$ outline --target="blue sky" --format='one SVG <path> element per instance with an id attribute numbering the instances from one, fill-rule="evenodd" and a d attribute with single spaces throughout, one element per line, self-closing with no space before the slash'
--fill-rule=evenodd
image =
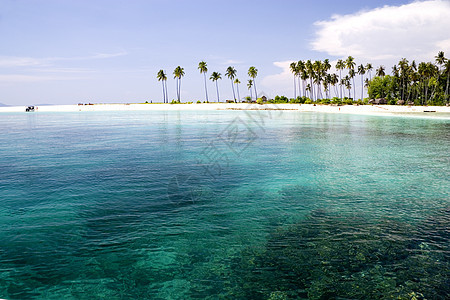
<path id="1" fill-rule="evenodd" d="M 169 74 L 168 86 L 170 99 L 175 98 L 175 83 L 171 72 L 178 65 L 184 67 L 186 74 L 182 82 L 182 100 L 204 100 L 203 80 L 197 69 L 198 61 L 206 60 L 210 72 L 217 71 L 223 74 L 229 65 L 234 66 L 242 83 L 246 83 L 248 66 L 255 66 L 259 71 L 257 79 L 258 90 L 273 97 L 277 94 L 293 97 L 292 81 L 286 67 L 291 60 L 320 59 L 328 58 L 332 61 L 350 55 L 356 58 L 357 63 L 390 64 L 402 57 L 421 60 L 433 60 L 433 54 L 440 50 L 450 52 L 450 35 L 440 27 L 449 28 L 450 2 L 444 0 L 422 1 L 293 1 L 289 0 L 269 1 L 197 1 L 109 0 L 105 1 L 87 0 L 0 0 L 0 103 L 19 105 L 48 103 L 55 104 L 72 104 L 80 102 L 121 102 L 162 101 L 161 88 L 156 76 L 158 69 L 165 69 Z M 222 100 L 232 98 L 230 83 L 225 77 L 219 84 Z M 215 100 L 214 84 L 208 81 L 209 96 Z M 386 28 L 378 30 L 378 21 L 368 22 L 372 18 L 379 18 Z M 426 37 L 425 46 L 414 47 L 422 41 L 422 37 Z M 246 95 L 246 87 L 241 84 L 241 96 Z M 403 42 L 400 47 L 396 44 L 400 35 Z M 421 19 L 418 25 L 417 14 Z"/>

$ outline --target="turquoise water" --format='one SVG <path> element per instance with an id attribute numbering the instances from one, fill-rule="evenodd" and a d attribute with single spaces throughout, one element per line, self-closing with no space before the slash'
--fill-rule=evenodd
<path id="1" fill-rule="evenodd" d="M 0 115 L 0 299 L 299 299 L 327 299 L 412 298 L 443 299 L 450 293 L 449 264 L 450 118 L 390 117 L 305 113 L 289 111 L 237 111 L 167 112 L 152 112 L 14 113 Z"/>

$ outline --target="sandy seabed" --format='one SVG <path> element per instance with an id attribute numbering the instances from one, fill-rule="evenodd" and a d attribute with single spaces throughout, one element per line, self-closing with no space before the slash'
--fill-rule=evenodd
<path id="1" fill-rule="evenodd" d="M 38 106 L 34 113 L 45 112 L 74 112 L 97 111 L 174 111 L 188 110 L 193 111 L 216 110 L 286 110 L 304 112 L 339 113 L 352 114 L 379 115 L 392 115 L 412 113 L 415 114 L 422 113 L 431 115 L 445 113 L 450 113 L 450 107 L 442 106 L 407 106 L 385 105 L 346 105 L 342 106 L 324 105 L 302 104 L 265 104 L 261 105 L 257 104 L 237 103 L 205 103 L 197 104 L 103 104 L 81 105 L 58 105 Z M 26 106 L 14 106 L 10 107 L 0 107 L 0 113 L 5 112 L 25 112 Z"/>

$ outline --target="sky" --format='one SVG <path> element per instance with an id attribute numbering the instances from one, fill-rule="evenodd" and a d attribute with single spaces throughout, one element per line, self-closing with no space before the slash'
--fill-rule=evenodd
<path id="1" fill-rule="evenodd" d="M 258 92 L 269 96 L 282 95 L 293 97 L 293 78 L 289 70 L 289 62 L 301 60 L 321 60 L 328 58 L 334 65 L 337 60 L 352 55 L 357 64 L 373 63 L 374 67 L 385 65 L 387 71 L 404 56 L 410 61 L 432 61 L 439 50 L 450 58 L 450 0 L 411 1 L 407 0 L 341 0 L 317 0 L 313 1 L 293 0 L 233 0 L 225 1 L 207 0 L 0 0 L 0 103 L 10 105 L 102 103 L 162 102 L 162 87 L 155 77 L 159 69 L 165 70 L 169 78 L 167 82 L 170 100 L 176 98 L 175 82 L 172 72 L 178 65 L 185 69 L 181 87 L 181 101 L 205 100 L 203 78 L 198 69 L 198 63 L 203 60 L 207 62 L 209 75 L 215 70 L 223 75 L 218 83 L 221 101 L 233 98 L 230 80 L 224 75 L 228 66 L 235 66 L 240 82 L 240 97 L 249 95 L 246 85 L 248 67 L 255 66 L 258 70 L 256 81 Z M 207 85 L 210 101 L 217 101 L 215 84 L 209 79 Z"/>

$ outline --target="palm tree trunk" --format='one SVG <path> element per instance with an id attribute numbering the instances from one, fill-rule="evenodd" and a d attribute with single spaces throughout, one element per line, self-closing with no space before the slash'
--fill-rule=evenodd
<path id="1" fill-rule="evenodd" d="M 450 74 L 450 70 L 447 75 L 447 80 L 446 84 L 445 97 L 448 104 L 448 94 L 449 84 Z"/>
<path id="2" fill-rule="evenodd" d="M 180 98 L 179 93 L 179 87 L 178 89 L 179 82 L 178 84 L 179 79 L 177 77 L 177 100 L 181 99 Z"/>
<path id="3" fill-rule="evenodd" d="M 238 96 L 238 100 L 240 101 L 241 97 L 240 99 L 239 86 L 237 82 L 236 84 L 236 88 Z"/>
<path id="4" fill-rule="evenodd" d="M 319 97 L 320 87 L 320 83 L 318 83 L 317 86 L 317 93 L 316 91 L 317 98 L 316 96 L 317 100 L 316 98 L 317 101 Z"/>
<path id="5" fill-rule="evenodd" d="M 303 91 L 302 95 L 306 97 L 306 81 L 304 80 L 302 80 L 302 93 Z"/>
<path id="6" fill-rule="evenodd" d="M 361 92 L 361 101 L 363 101 L 364 87 L 364 79 L 362 74 L 361 77 L 361 85 L 362 83 Z"/>
<path id="7" fill-rule="evenodd" d="M 204 74 L 204 81 L 205 91 L 206 97 L 206 101 L 209 102 L 208 99 L 207 85 L 206 72 L 202 73 Z"/>
<path id="8" fill-rule="evenodd" d="M 168 99 L 169 101 L 168 96 L 167 81 L 168 80 L 164 80 L 165 84 L 165 88 L 166 96 L 165 94 L 166 102 L 167 103 L 168 103 Z"/>
<path id="9" fill-rule="evenodd" d="M 234 87 L 233 81 L 231 78 L 231 85 L 233 93 L 234 101 L 236 104 L 236 99 Z"/>
<path id="10" fill-rule="evenodd" d="M 352 77 L 353 85 L 354 93 L 354 97 L 356 97 L 356 89 L 354 79 L 354 77 Z"/>
<path id="11" fill-rule="evenodd" d="M 257 100 L 257 91 L 256 86 L 256 82 L 254 79 L 253 85 L 254 83 L 255 96 L 255 100 Z"/>
<path id="12" fill-rule="evenodd" d="M 340 95 L 341 101 L 343 100 L 343 96 L 342 83 L 340 83 Z M 339 81 L 343 80 L 342 79 L 341 68 L 340 70 Z"/>
<path id="13" fill-rule="evenodd" d="M 250 97 L 252 101 L 252 89 L 250 87 L 249 91 L 250 89 Z"/>
<path id="14" fill-rule="evenodd" d="M 219 96 L 218 83 L 216 79 L 216 84 L 217 98 L 217 102 L 221 102 L 219 100 Z"/>
<path id="15" fill-rule="evenodd" d="M 302 90 L 302 84 L 300 76 L 298 78 L 298 95 L 299 93 L 298 97 L 299 96 L 303 95 L 301 94 Z"/>
<path id="16" fill-rule="evenodd" d="M 296 75 L 294 75 L 294 83 L 293 81 L 294 85 L 293 84 L 294 87 L 294 100 L 296 97 Z"/>
<path id="17" fill-rule="evenodd" d="M 179 83 L 179 87 L 178 98 L 178 102 L 181 102 L 181 78 L 180 76 Z"/>

